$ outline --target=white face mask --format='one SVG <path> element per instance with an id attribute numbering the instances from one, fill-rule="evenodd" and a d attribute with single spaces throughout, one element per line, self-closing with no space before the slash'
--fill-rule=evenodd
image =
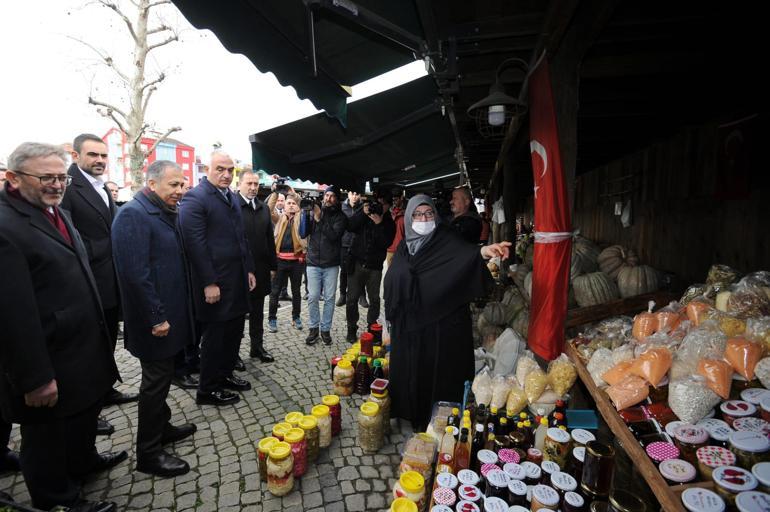
<path id="1" fill-rule="evenodd" d="M 417 233 L 421 235 L 426 235 L 432 232 L 435 228 L 435 221 L 431 220 L 432 221 L 414 221 L 412 224 L 412 229 Z"/>

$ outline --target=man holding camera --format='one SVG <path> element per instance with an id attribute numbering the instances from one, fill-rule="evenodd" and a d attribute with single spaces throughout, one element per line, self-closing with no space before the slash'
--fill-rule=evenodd
<path id="1" fill-rule="evenodd" d="M 358 301 L 365 288 L 369 296 L 369 308 L 367 312 L 367 326 L 377 321 L 380 311 L 380 285 L 382 277 L 382 270 L 387 251 L 395 235 L 395 224 L 389 211 L 392 201 L 392 197 L 389 191 L 381 191 L 374 200 L 366 200 L 361 210 L 357 212 L 349 219 L 348 231 L 355 234 L 350 250 L 350 257 L 347 263 L 348 281 L 348 291 L 346 305 L 347 333 L 346 340 L 353 344 L 357 339 L 357 323 L 359 318 Z"/>
<path id="2" fill-rule="evenodd" d="M 309 334 L 305 341 L 309 345 L 315 344 L 319 336 L 319 331 L 324 344 L 328 345 L 332 343 L 330 332 L 333 319 L 335 295 L 340 264 L 341 240 L 346 228 L 348 220 L 340 208 L 336 187 L 330 186 L 324 192 L 322 205 L 314 204 L 309 213 L 312 213 L 308 230 L 307 266 L 309 329 Z M 323 317 L 320 316 L 319 300 L 323 289 L 324 299 Z M 304 199 L 301 204 L 304 210 L 307 204 Z"/>

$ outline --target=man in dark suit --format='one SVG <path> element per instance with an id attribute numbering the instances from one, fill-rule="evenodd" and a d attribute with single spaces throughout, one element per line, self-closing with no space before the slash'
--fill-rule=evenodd
<path id="1" fill-rule="evenodd" d="M 187 473 L 190 469 L 187 462 L 163 451 L 162 444 L 187 438 L 197 430 L 193 423 L 177 427 L 170 424 L 171 412 L 166 400 L 174 372 L 175 358 L 193 338 L 194 331 L 187 264 L 177 221 L 177 204 L 181 198 L 184 180 L 181 168 L 174 162 L 160 160 L 152 163 L 147 170 L 147 186 L 120 210 L 114 221 L 112 231 L 113 251 L 122 300 L 126 348 L 141 361 L 142 379 L 138 409 L 137 456 L 137 470 L 162 477 L 169 477 Z"/>
<path id="2" fill-rule="evenodd" d="M 96 422 L 103 398 L 118 376 L 96 286 L 83 242 L 67 213 L 58 207 L 70 178 L 66 173 L 64 152 L 58 146 L 36 143 L 24 143 L 13 152 L 9 159 L 7 175 L 8 182 L 0 193 L 0 261 L 5 274 L 0 281 L 0 388 L 0 409 L 5 420 L 21 424 L 21 467 L 34 507 L 47 510 L 58 505 L 70 506 L 72 511 L 115 511 L 115 503 L 82 502 L 79 497 L 82 477 L 94 469 L 92 456 Z"/>
<path id="3" fill-rule="evenodd" d="M 276 253 L 274 247 L 273 225 L 268 207 L 261 201 L 257 197 L 259 185 L 259 176 L 253 172 L 244 171 L 239 176 L 239 204 L 241 208 L 245 234 L 254 264 L 256 283 L 256 287 L 250 293 L 249 328 L 250 344 L 250 357 L 259 358 L 262 363 L 274 362 L 274 357 L 263 347 L 264 319 L 264 300 L 271 290 L 271 275 L 275 274 L 277 267 Z"/>
<path id="4" fill-rule="evenodd" d="M 108 153 L 107 146 L 98 136 L 90 134 L 80 134 L 73 142 L 73 163 L 67 172 L 73 180 L 60 206 L 69 212 L 76 228 L 82 236 L 89 258 L 90 265 L 98 287 L 111 340 L 114 348 L 117 340 L 120 309 L 118 287 L 112 257 L 112 247 L 110 237 L 111 225 L 117 210 L 110 193 L 101 178 L 106 169 Z M 112 389 L 105 397 L 104 406 L 130 402 L 138 400 L 138 394 L 124 394 Z M 100 433 L 108 434 L 115 430 L 108 424 L 100 426 Z"/>
<path id="5" fill-rule="evenodd" d="M 224 153 L 216 152 L 212 155 L 207 178 L 185 195 L 180 204 L 179 219 L 184 241 L 184 246 L 191 266 L 192 288 L 196 319 L 202 324 L 199 389 L 197 395 L 197 404 L 225 405 L 239 402 L 239 395 L 226 390 L 246 391 L 252 388 L 249 382 L 233 375 L 243 331 L 245 315 L 249 310 L 249 292 L 255 288 L 254 264 L 245 238 L 242 218 L 237 196 L 230 189 L 235 167 L 232 158 Z"/>

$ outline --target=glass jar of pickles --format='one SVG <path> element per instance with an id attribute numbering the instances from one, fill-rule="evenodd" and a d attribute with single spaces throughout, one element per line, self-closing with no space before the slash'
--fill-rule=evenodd
<path id="1" fill-rule="evenodd" d="M 567 458 L 570 451 L 570 436 L 566 431 L 559 428 L 549 428 L 546 433 L 543 456 L 544 460 L 549 460 L 556 463 L 562 469 L 566 468 Z"/>
<path id="2" fill-rule="evenodd" d="M 730 434 L 729 439 L 729 449 L 735 454 L 737 461 L 737 465 L 748 470 L 757 463 L 768 461 L 768 451 L 770 451 L 770 440 L 764 435 L 760 433 L 748 431 L 737 431 Z"/>
<path id="3" fill-rule="evenodd" d="M 756 479 L 751 472 L 740 467 L 734 466 L 722 466 L 717 468 L 713 471 L 712 478 L 714 482 L 716 491 L 723 499 L 729 509 L 733 510 L 735 506 L 735 499 L 738 494 L 742 492 L 754 490 L 758 484 Z"/>
<path id="4" fill-rule="evenodd" d="M 307 448 L 307 459 L 309 462 L 313 462 L 317 459 L 319 451 L 319 432 L 317 419 L 311 415 L 306 415 L 299 421 L 299 427 L 304 429 Z"/>
<path id="5" fill-rule="evenodd" d="M 709 438 L 708 432 L 703 427 L 688 425 L 681 425 L 674 430 L 674 435 L 675 445 L 679 448 L 680 452 L 681 458 L 687 461 L 694 466 L 697 464 L 697 460 L 696 451 L 701 447 L 705 446 Z"/>
<path id="6" fill-rule="evenodd" d="M 384 389 L 382 393 L 376 393 L 372 391 L 368 399 L 371 402 L 377 404 L 380 408 L 380 413 L 382 418 L 383 432 L 386 434 L 390 432 L 390 419 L 391 399 L 387 390 Z"/>
<path id="7" fill-rule="evenodd" d="M 331 429 L 331 421 L 329 407 L 325 405 L 317 405 L 312 408 L 311 412 L 317 421 L 319 432 L 319 448 L 327 448 L 331 443 L 332 436 Z"/>
<path id="8" fill-rule="evenodd" d="M 338 362 L 334 370 L 333 383 L 333 389 L 335 394 L 342 396 L 349 396 L 353 394 L 355 372 L 351 363 L 348 359 L 344 359 Z"/>
<path id="9" fill-rule="evenodd" d="M 267 461 L 270 449 L 275 443 L 280 441 L 276 438 L 271 436 L 261 439 L 258 444 L 258 462 L 260 478 L 260 481 L 267 482 Z"/>
<path id="10" fill-rule="evenodd" d="M 383 430 L 382 417 L 380 413 L 380 408 L 376 403 L 370 402 L 366 402 L 361 405 L 358 417 L 358 443 L 363 452 L 367 454 L 372 454 L 378 452 L 383 444 Z"/>
<path id="11" fill-rule="evenodd" d="M 405 471 L 400 477 L 394 485 L 393 492 L 394 499 L 403 498 L 408 499 L 417 505 L 419 511 L 425 510 L 426 499 L 425 482 L 424 477 L 415 471 Z"/>
<path id="12" fill-rule="evenodd" d="M 612 446 L 598 441 L 591 441 L 586 444 L 586 448 L 581 481 L 581 487 L 587 494 L 587 496 L 595 497 L 608 496 L 612 484 L 612 480 L 614 472 L 615 452 Z"/>
<path id="13" fill-rule="evenodd" d="M 307 447 L 304 430 L 300 428 L 291 428 L 286 434 L 284 439 L 291 447 L 293 459 L 293 473 L 295 478 L 299 478 L 305 474 L 307 467 Z"/>
<path id="14" fill-rule="evenodd" d="M 333 394 L 322 396 L 322 404 L 329 407 L 331 420 L 332 432 L 332 436 L 337 436 L 341 430 L 341 408 L 339 396 Z"/>
<path id="15" fill-rule="evenodd" d="M 276 442 L 270 449 L 267 464 L 267 488 L 269 492 L 275 496 L 283 496 L 289 493 L 293 488 L 294 483 L 293 468 L 293 459 L 291 447 L 288 443 L 282 442 Z"/>
<path id="16" fill-rule="evenodd" d="M 712 478 L 712 473 L 715 468 L 722 466 L 733 466 L 736 462 L 736 457 L 729 449 L 719 446 L 705 446 L 698 449 L 696 453 L 696 457 L 698 461 L 698 467 L 701 477 L 709 482 Z"/>
<path id="17" fill-rule="evenodd" d="M 273 426 L 272 432 L 272 436 L 276 438 L 280 441 L 283 441 L 285 434 L 293 427 L 289 423 L 281 422 Z"/>

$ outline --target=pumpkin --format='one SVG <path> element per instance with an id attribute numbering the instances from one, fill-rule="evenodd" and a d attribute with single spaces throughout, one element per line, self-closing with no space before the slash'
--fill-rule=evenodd
<path id="1" fill-rule="evenodd" d="M 510 316 L 510 307 L 500 302 L 490 302 L 485 307 L 481 315 L 489 325 L 503 326 L 508 323 Z"/>
<path id="2" fill-rule="evenodd" d="M 659 281 L 658 272 L 652 267 L 645 265 L 641 265 L 631 267 L 629 266 L 621 268 L 617 276 L 617 282 L 620 295 L 623 298 L 635 296 L 656 291 L 659 287 Z"/>
<path id="3" fill-rule="evenodd" d="M 598 262 L 597 261 L 600 254 L 599 248 L 590 240 L 584 237 L 577 235 L 573 241 L 572 251 L 573 261 L 577 255 L 581 262 L 581 273 L 591 273 L 599 270 Z"/>
<path id="4" fill-rule="evenodd" d="M 600 270 L 609 275 L 612 279 L 616 279 L 621 269 L 625 267 L 632 267 L 639 264 L 639 259 L 634 251 L 619 245 L 613 245 L 603 250 L 598 256 L 597 261 Z"/>
<path id="5" fill-rule="evenodd" d="M 522 295 L 526 297 L 525 278 L 530 273 L 531 269 L 530 265 L 522 264 L 518 264 L 512 276 L 514 283 L 518 288 Z"/>
<path id="6" fill-rule="evenodd" d="M 520 335 L 526 340 L 528 331 L 530 310 L 525 308 L 520 311 L 516 316 L 514 320 L 511 325 L 512 329 Z"/>
<path id="7" fill-rule="evenodd" d="M 618 298 L 618 289 L 616 284 L 612 281 L 608 275 L 602 272 L 596 272 L 576 277 L 572 282 L 575 293 L 575 298 L 579 306 L 584 307 L 605 303 Z"/>

